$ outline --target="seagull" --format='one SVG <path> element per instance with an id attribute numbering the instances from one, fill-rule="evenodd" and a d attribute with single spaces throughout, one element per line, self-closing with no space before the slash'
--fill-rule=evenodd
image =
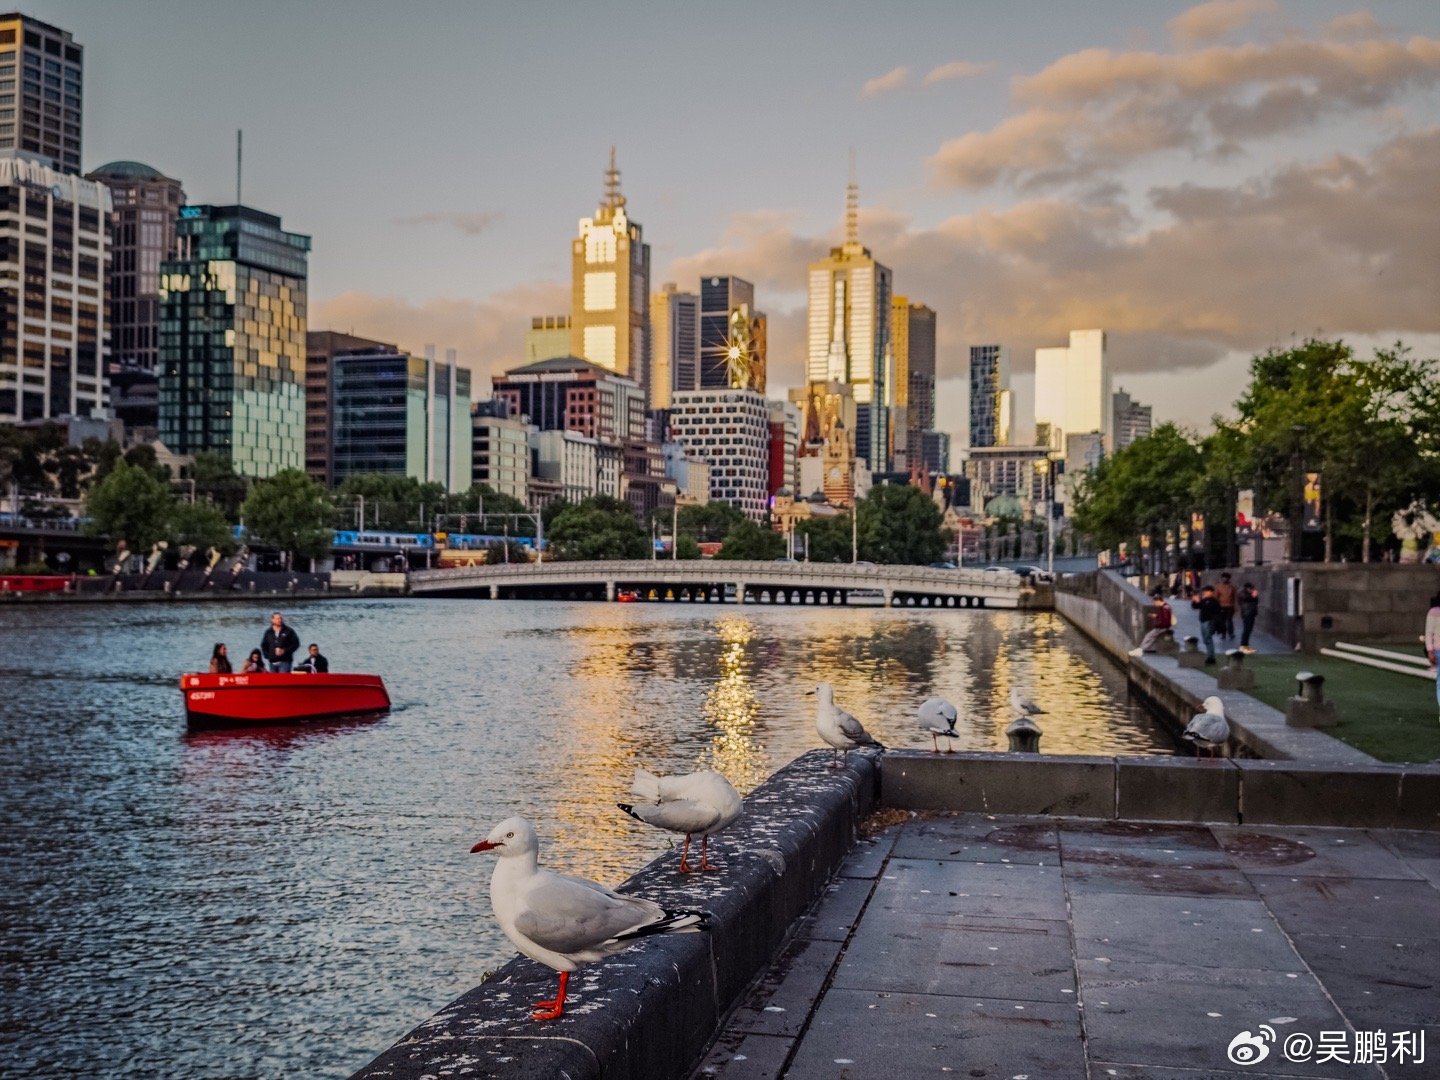
<path id="1" fill-rule="evenodd" d="M 834 704 L 832 686 L 828 683 L 821 683 L 814 692 L 818 698 L 816 728 L 822 739 L 836 751 L 832 767 L 840 767 L 840 753 L 844 750 L 847 760 L 849 749 L 861 746 L 872 746 L 882 750 L 886 748 L 868 734 L 857 719 Z"/>
<path id="2" fill-rule="evenodd" d="M 708 837 L 736 820 L 741 815 L 742 803 L 739 794 L 724 776 L 715 771 L 702 771 L 674 777 L 662 777 L 638 768 L 631 791 L 638 801 L 634 804 L 617 803 L 620 809 L 637 820 L 666 830 L 686 834 L 679 867 L 681 873 L 693 872 L 687 859 L 692 833 L 703 836 L 699 871 L 717 870 L 708 861 Z"/>
<path id="3" fill-rule="evenodd" d="M 1192 742 L 1198 750 L 1202 748 L 1210 752 L 1209 756 L 1226 745 L 1230 735 L 1230 726 L 1225 716 L 1223 702 L 1217 696 L 1211 696 L 1204 699 L 1203 706 L 1205 711 L 1195 716 L 1186 728 L 1182 737 Z"/>
<path id="4" fill-rule="evenodd" d="M 1047 711 L 1042 709 L 1027 695 L 1022 694 L 1018 686 L 1012 686 L 1009 695 L 1009 703 L 1019 716 L 1031 716 L 1043 714 Z"/>
<path id="5" fill-rule="evenodd" d="M 557 997 L 535 1003 L 534 1020 L 551 1020 L 563 1015 L 569 974 L 581 964 L 596 961 L 626 949 L 638 939 L 655 934 L 694 932 L 707 928 L 709 913 L 686 910 L 668 910 L 648 899 L 618 894 L 595 882 L 538 868 L 538 840 L 532 824 L 525 817 L 513 816 L 496 825 L 485 840 L 474 845 L 470 852 L 498 851 L 490 889 L 492 907 L 503 932 L 522 954 L 559 972 Z"/>
<path id="6" fill-rule="evenodd" d="M 932 744 L 938 753 L 938 737 L 942 735 L 952 739 L 958 737 L 955 727 L 958 715 L 956 707 L 944 698 L 929 698 L 920 706 L 917 714 L 921 729 L 932 735 Z"/>

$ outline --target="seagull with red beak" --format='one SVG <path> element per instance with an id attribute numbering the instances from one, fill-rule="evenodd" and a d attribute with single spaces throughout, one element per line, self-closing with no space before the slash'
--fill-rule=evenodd
<path id="1" fill-rule="evenodd" d="M 597 961 L 626 949 L 644 937 L 659 934 L 693 932 L 706 928 L 709 914 L 696 911 L 672 911 L 644 898 L 618 894 L 593 881 L 546 870 L 538 866 L 538 839 L 531 823 L 525 817 L 508 817 L 470 850 L 474 853 L 493 851 L 498 855 L 490 886 L 492 908 L 503 932 L 522 954 L 559 972 L 559 984 L 556 998 L 537 1002 L 531 1019 L 548 1020 L 563 1016 L 569 974 L 584 963 Z"/>

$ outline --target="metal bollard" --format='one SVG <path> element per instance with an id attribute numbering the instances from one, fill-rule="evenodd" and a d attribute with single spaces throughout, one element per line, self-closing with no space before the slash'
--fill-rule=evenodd
<path id="1" fill-rule="evenodd" d="M 1020 716 L 1004 730 L 1009 740 L 1009 748 L 1010 752 L 1039 753 L 1039 744 L 1043 731 L 1029 716 Z"/>
<path id="2" fill-rule="evenodd" d="M 1296 673 L 1297 689 L 1297 698 L 1317 704 L 1323 704 L 1324 700 L 1323 692 L 1324 676 L 1306 671 Z"/>
<path id="3" fill-rule="evenodd" d="M 1176 655 L 1177 664 L 1182 668 L 1198 669 L 1202 668 L 1205 655 L 1199 651 L 1199 639 L 1194 636 L 1186 636 L 1180 650 Z"/>
<path id="4" fill-rule="evenodd" d="M 1297 693 L 1286 701 L 1286 724 L 1302 727 L 1329 727 L 1338 722 L 1338 716 L 1335 704 L 1324 701 L 1323 690 L 1324 677 L 1306 670 L 1296 674 Z"/>
<path id="5" fill-rule="evenodd" d="M 1217 688 L 1224 690 L 1252 690 L 1255 685 L 1255 671 L 1244 668 L 1243 663 L 1245 655 L 1239 648 L 1226 652 L 1227 659 L 1226 666 L 1217 674 Z"/>

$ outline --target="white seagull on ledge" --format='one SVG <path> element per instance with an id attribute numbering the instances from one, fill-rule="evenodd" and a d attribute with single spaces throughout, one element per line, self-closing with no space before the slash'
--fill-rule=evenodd
<path id="1" fill-rule="evenodd" d="M 954 705 L 947 700 L 940 698 L 929 698 L 923 702 L 918 711 L 918 718 L 921 729 L 932 735 L 932 745 L 938 753 L 938 737 L 959 738 L 955 728 L 958 717 L 958 711 Z"/>
<path id="2" fill-rule="evenodd" d="M 537 1002 L 531 1019 L 548 1020 L 563 1016 L 569 973 L 584 963 L 596 961 L 624 950 L 643 937 L 658 934 L 699 931 L 707 926 L 708 913 L 693 911 L 672 911 L 639 897 L 618 894 L 591 880 L 548 871 L 538 866 L 538 840 L 531 822 L 517 815 L 500 822 L 471 852 L 496 851 L 499 856 L 491 879 L 490 894 L 493 910 L 503 932 L 522 954 L 560 972 L 556 998 Z"/>
<path id="3" fill-rule="evenodd" d="M 814 692 L 818 698 L 817 707 L 816 728 L 822 739 L 835 750 L 832 767 L 841 767 L 840 755 L 843 750 L 847 758 L 850 749 L 862 746 L 871 746 L 882 750 L 886 748 L 872 737 L 855 717 L 834 704 L 833 689 L 830 683 L 821 683 Z"/>
<path id="4" fill-rule="evenodd" d="M 638 801 L 633 804 L 617 804 L 620 809 L 639 821 L 670 831 L 686 834 L 679 869 L 683 874 L 693 872 L 688 860 L 688 850 L 693 833 L 703 836 L 699 871 L 717 870 L 708 861 L 708 837 L 736 820 L 741 814 L 742 802 L 738 793 L 724 776 L 715 771 L 702 771 L 674 777 L 662 777 L 643 769 L 637 769 L 631 791 Z"/>

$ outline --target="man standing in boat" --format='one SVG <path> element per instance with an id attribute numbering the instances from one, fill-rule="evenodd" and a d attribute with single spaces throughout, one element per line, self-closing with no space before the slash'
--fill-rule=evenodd
<path id="1" fill-rule="evenodd" d="M 277 611 L 272 614 L 270 628 L 263 634 L 261 645 L 262 654 L 270 666 L 270 671 L 288 673 L 292 671 L 293 657 L 300 647 L 300 641 L 295 631 L 285 623 L 282 614 Z"/>

